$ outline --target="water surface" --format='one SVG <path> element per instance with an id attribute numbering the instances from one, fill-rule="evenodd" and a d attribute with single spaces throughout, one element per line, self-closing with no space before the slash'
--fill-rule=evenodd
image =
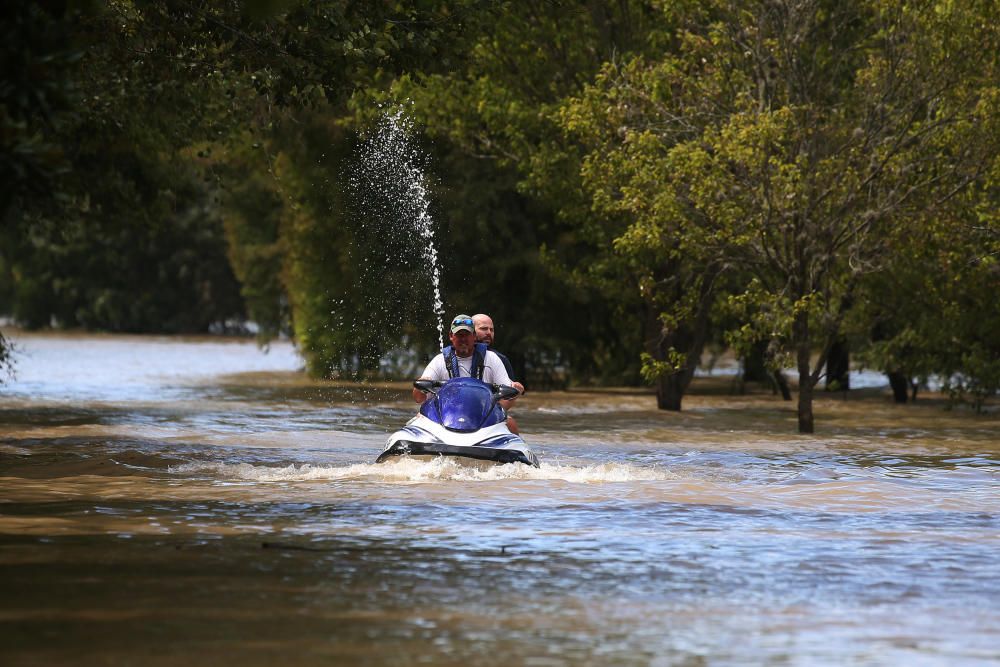
<path id="1" fill-rule="evenodd" d="M 1000 418 L 944 411 L 941 405 L 894 406 L 884 398 L 823 398 L 817 406 L 818 435 L 796 435 L 793 407 L 771 396 L 691 396 L 680 415 L 656 411 L 648 394 L 528 393 L 517 409 L 522 430 L 543 461 L 540 470 L 514 464 L 479 470 L 447 460 L 372 465 L 387 436 L 415 410 L 405 384 L 344 387 L 309 382 L 296 372 L 301 362 L 288 344 L 275 344 L 266 355 L 244 341 L 14 334 L 22 352 L 17 379 L 0 389 L 0 662 L 5 665 L 215 664 L 502 665 L 1000 665 Z"/>

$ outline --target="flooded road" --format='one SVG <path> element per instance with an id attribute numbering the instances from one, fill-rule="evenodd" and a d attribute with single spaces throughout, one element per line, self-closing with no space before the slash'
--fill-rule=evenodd
<path id="1" fill-rule="evenodd" d="M 275 344 L 266 355 L 247 342 L 112 336 L 13 335 L 20 352 L 17 378 L 0 390 L 0 665 L 274 665 L 1000 665 L 1000 416 L 945 412 L 939 404 L 894 407 L 887 399 L 822 398 L 816 408 L 819 434 L 797 436 L 793 407 L 770 396 L 691 396 L 680 414 L 657 412 L 652 397 L 627 393 L 529 393 L 516 409 L 522 431 L 542 461 L 540 470 L 514 464 L 482 470 L 447 461 L 371 464 L 389 435 L 415 411 L 406 384 L 351 388 L 312 383 L 295 372 L 300 362 L 288 344 Z"/>

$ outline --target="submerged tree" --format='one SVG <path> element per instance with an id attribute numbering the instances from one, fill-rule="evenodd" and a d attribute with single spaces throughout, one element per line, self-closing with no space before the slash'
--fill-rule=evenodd
<path id="1" fill-rule="evenodd" d="M 743 277 L 747 288 L 730 292 L 730 306 L 744 313 L 746 325 L 732 335 L 735 344 L 748 346 L 761 337 L 775 340 L 791 354 L 798 372 L 798 423 L 800 432 L 813 431 L 812 396 L 832 345 L 838 340 L 862 277 L 888 269 L 894 230 L 930 220 L 933 213 L 971 185 L 996 149 L 989 89 L 996 84 L 995 49 L 981 47 L 997 38 L 995 28 L 980 29 L 996 8 L 809 0 L 777 2 L 716 2 L 694 9 L 678 6 L 677 49 L 657 62 L 638 60 L 607 67 L 588 94 L 567 109 L 567 128 L 594 132 L 582 110 L 612 108 L 619 123 L 606 123 L 584 167 L 599 174 L 599 198 L 633 219 L 615 247 L 649 268 L 651 299 L 666 306 L 660 317 L 665 339 L 696 325 L 702 313 L 689 304 L 722 271 Z M 671 354 L 646 364 L 653 375 L 685 372 L 685 363 L 697 349 L 672 347 Z M 679 279 L 688 297 L 676 301 L 671 286 Z"/>
<path id="2" fill-rule="evenodd" d="M 0 296 L 24 321 L 118 328 L 196 328 L 247 308 L 266 336 L 294 330 L 315 373 L 328 374 L 334 366 L 370 366 L 386 345 L 375 330 L 355 336 L 366 302 L 406 319 L 392 335 L 413 340 L 424 320 L 409 308 L 425 298 L 396 285 L 375 296 L 361 287 L 360 259 L 385 250 L 338 184 L 371 100 L 392 93 L 411 97 L 413 113 L 426 126 L 446 182 L 436 193 L 442 203 L 444 281 L 455 303 L 496 314 L 520 365 L 572 365 L 597 382 L 636 382 L 642 341 L 645 375 L 657 384 L 660 407 L 678 410 L 704 345 L 735 321 L 728 339 L 743 352 L 766 349 L 771 364 L 795 363 L 799 381 L 799 429 L 813 430 L 812 395 L 833 343 L 872 341 L 867 360 L 901 376 L 945 375 L 957 395 L 988 396 L 996 387 L 997 328 L 987 315 L 996 279 L 999 10 L 995 2 L 779 0 L 648 1 L 518 4 L 468 0 L 359 4 L 346 1 L 189 3 L 155 0 L 91 4 L 80 14 L 54 3 L 16 3 L 17 20 L 3 25 L 7 58 L 35 77 L 12 77 L 0 92 L 3 160 Z M 346 296 L 359 308 L 338 311 L 336 301 Z M 240 283 L 240 302 L 223 253 Z"/>
<path id="3" fill-rule="evenodd" d="M 10 315 L 17 294 L 13 264 L 21 252 L 14 246 L 22 243 L 25 227 L 20 223 L 36 198 L 58 199 L 65 194 L 58 182 L 59 176 L 67 170 L 67 160 L 56 136 L 72 118 L 72 110 L 78 99 L 72 84 L 72 71 L 80 53 L 70 42 L 67 22 L 72 12 L 60 12 L 58 7 L 49 9 L 35 3 L 16 3 L 5 10 L 4 20 L 0 25 L 0 59 L 5 65 L 4 79 L 0 89 L 0 306 L 0 315 Z M 10 372 L 13 364 L 11 343 L 0 332 L 0 383 Z"/>
<path id="4" fill-rule="evenodd" d="M 889 270 L 864 282 L 861 289 L 861 305 L 852 320 L 854 329 L 870 328 L 871 340 L 860 356 L 866 365 L 883 370 L 889 375 L 897 403 L 915 399 L 918 388 L 934 378 L 952 400 L 969 401 L 977 411 L 1000 390 L 1000 313 L 995 306 L 996 287 L 1000 284 L 1000 228 L 996 214 L 998 202 L 995 180 L 997 161 L 975 188 L 969 190 L 920 228 L 908 228 L 893 239 L 894 250 Z"/>
<path id="5" fill-rule="evenodd" d="M 72 325 L 121 330 L 198 330 L 244 313 L 227 255 L 242 283 L 242 294 L 268 336 L 288 325 L 300 305 L 322 300 L 322 269 L 301 281 L 283 253 L 300 237 L 284 238 L 284 233 L 314 224 L 293 201 L 268 196 L 260 180 L 274 177 L 281 147 L 264 160 L 247 160 L 245 149 L 265 151 L 276 138 L 295 144 L 283 122 L 295 127 L 295 111 L 321 109 L 326 116 L 349 116 L 345 101 L 361 87 L 382 85 L 393 74 L 416 66 L 443 67 L 467 26 L 493 6 L 468 0 L 443 3 L 408 2 L 361 5 L 344 0 L 298 3 L 268 0 L 257 2 L 193 3 L 156 0 L 138 3 L 14 3 L 15 19 L 3 25 L 5 61 L 16 75 L 3 87 L 2 200 L 5 227 L 0 232 L 0 290 L 16 318 L 29 325 Z M 224 186 L 258 196 L 261 211 L 250 211 L 246 201 L 227 196 L 219 178 L 238 173 L 255 186 L 229 183 Z M 284 178 L 294 184 L 302 174 L 286 164 Z M 273 226 L 274 219 L 296 217 L 299 223 Z M 225 205 L 234 204 L 235 213 L 223 215 Z M 230 156 L 238 162 L 230 169 L 223 165 Z"/>
<path id="6" fill-rule="evenodd" d="M 634 276 L 608 263 L 600 250 L 617 235 L 605 215 L 593 212 L 580 182 L 580 144 L 565 139 L 557 120 L 563 99 L 579 94 L 606 61 L 621 55 L 657 50 L 661 15 L 654 2 L 632 1 L 613 3 L 589 1 L 580 3 L 506 3 L 497 23 L 473 37 L 467 58 L 448 72 L 416 73 L 395 83 L 394 93 L 412 101 L 412 114 L 434 140 L 444 185 L 438 190 L 451 256 L 474 258 L 478 274 L 490 276 L 490 280 L 475 280 L 445 268 L 446 283 L 457 298 L 479 303 L 497 318 L 505 350 L 512 353 L 515 363 L 534 369 L 534 386 L 553 381 L 557 365 L 575 382 L 633 384 L 639 381 L 637 348 L 647 319 L 633 285 Z"/>

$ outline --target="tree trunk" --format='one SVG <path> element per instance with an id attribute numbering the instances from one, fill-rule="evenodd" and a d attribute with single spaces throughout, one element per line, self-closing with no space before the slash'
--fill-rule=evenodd
<path id="1" fill-rule="evenodd" d="M 742 377 L 744 382 L 752 382 L 765 383 L 770 381 L 770 377 L 766 365 L 766 356 L 768 344 L 768 340 L 762 340 L 755 343 L 743 359 L 743 372 Z"/>
<path id="2" fill-rule="evenodd" d="M 657 394 L 657 408 L 665 410 L 680 411 L 683 397 L 691 382 L 699 364 L 704 345 L 704 336 L 683 327 L 681 330 L 662 338 L 657 350 L 658 354 L 657 359 L 664 359 L 668 350 L 672 346 L 687 353 L 687 361 L 682 369 L 677 372 L 662 376 L 656 380 Z"/>
<path id="3" fill-rule="evenodd" d="M 657 405 L 659 409 L 680 411 L 682 399 L 692 380 L 701 358 L 709 328 L 708 314 L 712 299 L 711 279 L 700 283 L 698 307 L 695 316 L 689 321 L 665 332 L 658 310 L 650 305 L 646 315 L 646 350 L 655 360 L 664 361 L 672 348 L 686 355 L 686 362 L 680 370 L 660 377 L 656 380 L 657 392 Z"/>
<path id="4" fill-rule="evenodd" d="M 772 379 L 775 386 L 785 401 L 791 401 L 792 397 L 787 378 L 785 376 L 779 369 L 772 372 Z"/>
<path id="5" fill-rule="evenodd" d="M 689 381 L 685 382 L 683 372 L 660 377 L 657 383 L 657 408 L 663 410 L 680 411 L 683 397 Z"/>
<path id="6" fill-rule="evenodd" d="M 681 327 L 665 336 L 662 324 L 655 309 L 651 308 L 646 315 L 646 350 L 657 361 L 665 360 L 671 347 L 691 354 L 692 342 L 694 338 L 687 327 Z M 692 377 L 684 369 L 658 377 L 655 382 L 656 387 L 657 407 L 662 410 L 680 411 L 683 397 Z"/>
<path id="7" fill-rule="evenodd" d="M 797 368 L 799 377 L 798 398 L 798 429 L 800 433 L 814 433 L 813 400 L 813 381 L 811 375 L 810 352 L 810 343 L 808 313 L 802 312 L 797 314 L 793 327 L 797 350 Z"/>
<path id="8" fill-rule="evenodd" d="M 907 403 L 910 385 L 908 380 L 904 374 L 896 371 L 886 373 L 892 390 L 895 403 L 902 404 Z"/>
<path id="9" fill-rule="evenodd" d="M 845 391 L 850 388 L 849 377 L 849 348 L 845 340 L 839 339 L 832 344 L 826 364 L 826 379 L 825 386 L 828 391 L 838 390 L 839 391 Z"/>
<path id="10" fill-rule="evenodd" d="M 798 393 L 798 431 L 801 433 L 814 433 L 814 419 L 812 403 L 813 401 L 813 388 L 810 375 L 808 370 L 804 373 L 800 372 L 800 383 Z"/>
<path id="11" fill-rule="evenodd" d="M 742 378 L 743 382 L 756 382 L 769 384 L 775 394 L 780 393 L 784 401 L 791 401 L 792 397 L 788 382 L 781 370 L 768 370 L 767 365 L 768 349 L 770 342 L 766 340 L 756 342 L 743 360 L 743 373 Z M 741 389 L 740 393 L 743 393 L 741 384 Z"/>

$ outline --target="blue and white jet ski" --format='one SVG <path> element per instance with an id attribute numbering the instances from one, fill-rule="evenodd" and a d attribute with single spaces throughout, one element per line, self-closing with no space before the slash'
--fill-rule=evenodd
<path id="1" fill-rule="evenodd" d="M 408 455 L 454 456 L 503 464 L 517 462 L 539 467 L 538 459 L 520 436 L 512 433 L 507 426 L 505 413 L 498 400 L 514 398 L 519 394 L 513 387 L 487 384 L 475 378 L 463 377 L 442 381 L 418 380 L 413 383 L 416 388 L 430 394 L 421 406 L 419 413 L 401 429 L 390 436 L 376 463 L 385 461 L 395 456 Z"/>

